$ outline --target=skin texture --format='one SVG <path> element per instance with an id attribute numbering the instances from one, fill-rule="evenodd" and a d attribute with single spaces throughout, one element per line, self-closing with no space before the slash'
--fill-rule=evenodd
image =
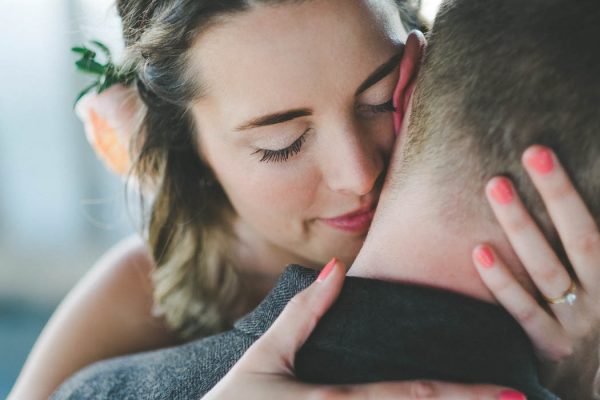
<path id="1" fill-rule="evenodd" d="M 531 146 L 522 156 L 523 165 L 547 208 L 571 262 L 574 272 L 572 278 L 526 210 L 513 185 L 509 182 L 513 194 L 511 202 L 499 202 L 493 194 L 500 177 L 494 178 L 488 183 L 486 194 L 495 215 L 520 259 L 542 295 L 548 298 L 560 297 L 573 278 L 577 284 L 575 304 L 539 304 L 531 294 L 522 287 L 503 258 L 486 243 L 474 250 L 474 261 L 483 281 L 492 291 L 497 299 L 520 323 L 532 340 L 542 362 L 542 377 L 561 398 L 570 399 L 598 398 L 600 394 L 599 356 L 600 340 L 599 286 L 598 261 L 600 257 L 600 233 L 593 217 L 580 197 L 556 155 L 552 150 L 542 146 Z M 486 268 L 478 259 L 477 255 L 482 246 L 491 251 L 493 264 Z"/>
<path id="2" fill-rule="evenodd" d="M 199 151 L 215 172 L 239 216 L 238 231 L 246 245 L 241 262 L 254 271 L 259 264 L 263 272 L 274 277 L 279 275 L 282 266 L 292 261 L 317 268 L 333 256 L 351 263 L 362 244 L 367 231 L 346 232 L 324 224 L 320 219 L 342 215 L 377 201 L 394 140 L 392 112 L 373 113 L 367 107 L 386 103 L 391 99 L 397 78 L 397 70 L 391 70 L 387 76 L 358 96 L 356 91 L 366 78 L 401 49 L 396 40 L 406 34 L 400 25 L 399 17 L 389 12 L 387 25 L 395 27 L 392 34 L 367 19 L 383 19 L 362 2 L 316 1 L 272 7 L 259 6 L 254 11 L 234 16 L 201 35 L 195 47 L 194 61 L 206 93 L 192 108 L 198 130 Z M 236 128 L 262 115 L 294 109 L 311 109 L 313 114 L 279 124 L 240 131 Z M 306 135 L 300 152 L 281 162 L 261 162 L 262 154 L 257 149 L 279 150 L 293 144 L 305 131 Z"/>
<path id="3" fill-rule="evenodd" d="M 496 302 L 494 296 L 482 281 L 472 263 L 472 249 L 482 241 L 494 244 L 516 272 L 522 275 L 523 268 L 499 226 L 491 223 L 483 217 L 479 218 L 469 211 L 464 204 L 453 202 L 450 195 L 445 203 L 438 200 L 439 188 L 431 183 L 428 178 L 432 172 L 422 171 L 415 177 L 408 177 L 399 185 L 386 181 L 381 201 L 365 244 L 361 250 L 350 270 L 349 275 L 426 285 L 462 293 L 489 302 Z M 403 162 L 403 149 L 410 117 L 406 117 L 403 122 L 397 145 L 396 152 L 388 177 L 399 175 Z M 453 214 L 464 216 L 459 223 L 447 217 L 439 204 L 452 204 Z M 395 206 L 400 198 L 402 202 L 402 207 Z M 482 194 L 481 202 L 486 201 Z"/>

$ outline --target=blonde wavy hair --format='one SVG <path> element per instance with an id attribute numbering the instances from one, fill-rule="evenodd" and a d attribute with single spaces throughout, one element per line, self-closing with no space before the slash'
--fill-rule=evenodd
<path id="1" fill-rule="evenodd" d="M 236 241 L 232 226 L 236 213 L 210 168 L 198 155 L 197 131 L 188 106 L 203 94 L 196 78 L 189 75 L 190 48 L 198 35 L 221 17 L 247 11 L 259 4 L 293 3 L 300 0 L 117 0 L 116 5 L 121 18 L 125 45 L 124 66 L 136 70 L 136 88 L 141 101 L 139 123 L 130 144 L 132 164 L 127 179 L 135 178 L 140 187 L 154 187 L 151 203 L 140 193 L 142 216 L 142 233 L 151 249 L 156 267 L 153 273 L 155 306 L 166 321 L 184 339 L 214 334 L 230 327 L 234 318 L 233 311 L 245 302 L 245 292 L 231 252 Z M 415 5 L 406 0 L 396 0 L 402 19 L 409 28 L 415 27 Z M 145 203 L 150 203 L 149 216 L 145 215 Z"/>

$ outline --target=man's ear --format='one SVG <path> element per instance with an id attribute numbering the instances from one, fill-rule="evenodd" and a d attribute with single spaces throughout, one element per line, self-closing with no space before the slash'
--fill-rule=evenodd
<path id="1" fill-rule="evenodd" d="M 411 97 L 413 92 L 416 80 L 422 61 L 426 45 L 426 39 L 420 31 L 414 30 L 409 33 L 400 63 L 399 74 L 399 79 L 393 95 L 393 104 L 395 109 L 394 116 L 394 123 L 396 134 L 400 131 L 405 114 Z"/>

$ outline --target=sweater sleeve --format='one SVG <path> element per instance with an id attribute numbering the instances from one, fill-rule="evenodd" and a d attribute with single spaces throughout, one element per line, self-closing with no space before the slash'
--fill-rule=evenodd
<path id="1" fill-rule="evenodd" d="M 51 396 L 51 400 L 128 399 L 171 399 L 175 400 L 192 399 L 199 399 L 213 387 L 229 370 L 252 343 L 253 339 L 233 330 L 224 333 L 195 341 L 179 346 L 115 358 L 95 363 L 81 370 L 70 378 Z"/>

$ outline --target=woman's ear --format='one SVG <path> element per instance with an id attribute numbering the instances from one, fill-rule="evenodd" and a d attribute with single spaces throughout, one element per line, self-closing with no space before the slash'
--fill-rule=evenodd
<path id="1" fill-rule="evenodd" d="M 399 79 L 393 95 L 393 104 L 395 109 L 394 116 L 394 125 L 396 133 L 400 131 L 405 114 L 411 97 L 413 92 L 417 76 L 421 65 L 425 50 L 426 44 L 426 39 L 420 31 L 414 30 L 409 33 L 400 63 L 399 74 Z"/>

